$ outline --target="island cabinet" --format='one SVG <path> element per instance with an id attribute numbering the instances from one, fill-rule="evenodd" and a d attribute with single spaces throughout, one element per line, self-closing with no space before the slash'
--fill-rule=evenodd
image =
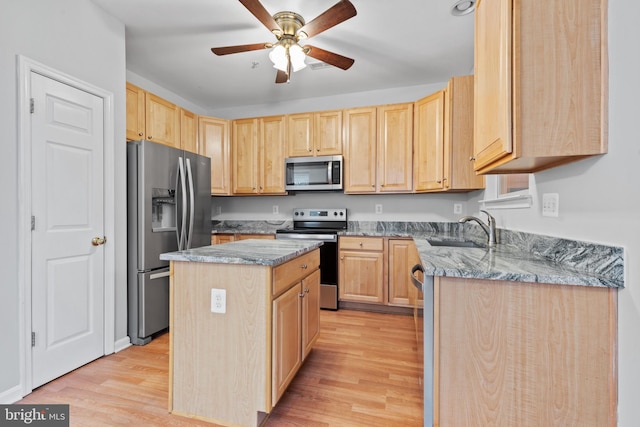
<path id="1" fill-rule="evenodd" d="M 413 187 L 412 167 L 413 157 L 413 103 L 406 103 L 349 109 L 344 111 L 344 192 L 357 194 L 374 193 L 396 193 L 411 192 Z"/>
<path id="2" fill-rule="evenodd" d="M 554 2 L 546 7 L 541 7 L 535 2 L 508 0 L 483 0 L 477 4 L 475 15 L 475 110 L 474 117 L 475 170 L 481 173 L 509 173 L 534 172 L 607 152 L 607 42 L 606 32 L 607 2 L 603 0 L 571 0 Z"/>
<path id="3" fill-rule="evenodd" d="M 287 157 L 293 157 L 335 155 L 342 155 L 342 110 L 332 110 L 327 111 L 293 114 L 287 116 Z"/>
<path id="4" fill-rule="evenodd" d="M 198 153 L 211 159 L 211 195 L 232 195 L 231 174 L 231 157 L 230 134 L 230 122 L 224 119 L 202 116 L 198 116 Z"/>
<path id="5" fill-rule="evenodd" d="M 261 195 L 286 194 L 285 187 L 284 165 L 285 153 L 285 116 L 272 116 L 255 118 L 233 120 L 232 145 L 232 170 L 233 194 L 242 195 Z"/>
<path id="6" fill-rule="evenodd" d="M 320 328 L 319 291 L 320 287 L 319 252 L 317 248 L 276 266 L 203 262 L 171 261 L 169 411 L 174 414 L 201 419 L 223 425 L 246 426 L 254 427 L 262 424 L 297 372 L 319 334 Z M 224 313 L 213 312 L 212 307 L 215 302 L 212 290 L 222 290 L 227 294 Z"/>
<path id="7" fill-rule="evenodd" d="M 474 147 L 473 142 L 473 75 L 450 78 L 446 88 L 417 101 L 414 105 L 414 135 L 413 180 L 415 192 L 468 191 L 485 188 L 485 178 L 475 173 L 472 161 Z"/>
<path id="8" fill-rule="evenodd" d="M 612 288 L 443 277 L 435 277 L 432 285 L 425 289 L 425 378 L 433 381 L 425 384 L 425 425 L 454 426 L 496 425 L 507 426 L 616 426 L 617 388 L 616 372 L 617 290 Z M 433 317 L 428 313 L 427 298 L 432 293 Z"/>

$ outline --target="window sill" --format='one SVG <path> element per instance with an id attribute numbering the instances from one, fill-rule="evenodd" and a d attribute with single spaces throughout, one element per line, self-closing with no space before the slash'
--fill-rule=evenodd
<path id="1" fill-rule="evenodd" d="M 492 199 L 480 200 L 479 203 L 481 203 L 484 208 L 493 209 L 507 209 L 530 208 L 533 203 L 533 197 L 529 194 L 516 194 L 518 195 L 513 195 L 501 197 L 496 199 Z"/>

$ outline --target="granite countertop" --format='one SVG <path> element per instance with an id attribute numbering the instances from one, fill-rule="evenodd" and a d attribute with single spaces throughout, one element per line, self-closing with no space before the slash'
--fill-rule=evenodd
<path id="1" fill-rule="evenodd" d="M 276 266 L 321 246 L 323 242 L 318 241 L 265 240 L 259 239 L 249 239 L 217 245 L 161 254 L 160 260 L 234 264 L 250 264 L 270 266 Z"/>
<path id="2" fill-rule="evenodd" d="M 481 248 L 433 246 L 426 239 L 439 239 L 473 241 L 480 244 L 486 243 L 486 236 L 480 227 L 474 224 L 419 222 L 350 221 L 347 229 L 339 235 L 413 238 L 419 252 L 425 275 L 557 284 L 624 288 L 624 248 L 502 229 L 498 229 L 500 243 L 494 248 Z M 275 233 L 275 229 L 291 227 L 290 223 L 275 224 L 264 221 L 236 221 L 216 223 L 213 228 L 219 232 L 256 233 Z"/>

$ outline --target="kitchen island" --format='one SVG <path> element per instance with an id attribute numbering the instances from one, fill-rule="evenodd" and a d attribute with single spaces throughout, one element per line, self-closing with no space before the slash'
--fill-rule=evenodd
<path id="1" fill-rule="evenodd" d="M 164 254 L 160 258 L 171 261 L 169 411 L 174 414 L 201 419 L 224 425 L 259 426 L 264 422 L 308 354 L 319 333 L 319 247 L 323 243 L 317 241 L 244 240 L 230 243 Z"/>

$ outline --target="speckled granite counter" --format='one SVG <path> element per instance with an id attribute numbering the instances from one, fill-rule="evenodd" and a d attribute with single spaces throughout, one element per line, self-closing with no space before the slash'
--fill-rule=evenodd
<path id="1" fill-rule="evenodd" d="M 187 250 L 161 254 L 159 259 L 173 261 L 183 261 L 232 264 L 250 264 L 272 266 L 276 266 L 323 245 L 320 241 L 265 240 L 249 239 L 218 245 L 208 246 Z"/>
<path id="2" fill-rule="evenodd" d="M 624 287 L 624 248 L 502 229 L 498 229 L 499 245 L 494 249 L 476 248 L 432 247 L 426 239 L 471 240 L 480 243 L 486 242 L 486 236 L 478 225 L 470 223 L 462 224 L 455 222 L 397 222 L 368 221 L 349 221 L 348 230 L 339 234 L 348 235 L 391 237 L 412 237 L 416 243 L 426 275 L 545 283 L 620 288 Z M 256 233 L 275 233 L 276 229 L 292 227 L 290 221 L 273 222 L 267 221 L 223 221 L 213 223 L 213 232 Z"/>

